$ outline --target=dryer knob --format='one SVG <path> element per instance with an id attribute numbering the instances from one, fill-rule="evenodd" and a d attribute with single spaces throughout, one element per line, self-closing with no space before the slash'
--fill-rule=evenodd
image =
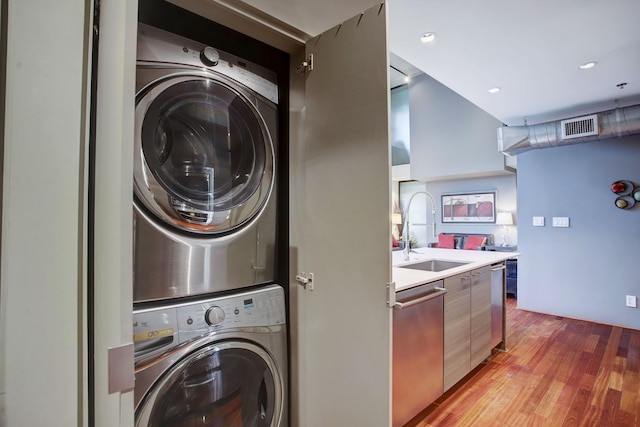
<path id="1" fill-rule="evenodd" d="M 208 66 L 214 66 L 218 64 L 219 58 L 219 54 L 217 50 L 211 47 L 205 47 L 200 53 L 200 58 L 203 63 Z"/>
<path id="2" fill-rule="evenodd" d="M 206 323 L 212 326 L 218 326 L 223 323 L 225 317 L 225 313 L 223 309 L 217 306 L 212 306 L 206 311 L 205 315 L 205 319 Z"/>

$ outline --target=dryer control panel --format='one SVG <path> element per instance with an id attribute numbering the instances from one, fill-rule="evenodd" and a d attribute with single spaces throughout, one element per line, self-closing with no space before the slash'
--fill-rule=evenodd
<path id="1" fill-rule="evenodd" d="M 144 62 L 156 67 L 163 63 L 174 66 L 178 64 L 202 69 L 204 64 L 209 71 L 224 75 L 250 88 L 275 104 L 278 104 L 278 89 L 276 84 L 277 78 L 275 72 L 226 52 L 154 27 L 140 23 L 138 27 L 137 52 L 138 63 Z"/>
<path id="2" fill-rule="evenodd" d="M 165 351 L 180 344 L 211 333 L 248 328 L 266 327 L 286 324 L 286 313 L 283 288 L 273 285 L 263 288 L 201 301 L 133 311 L 133 337 L 136 359 L 161 350 Z"/>

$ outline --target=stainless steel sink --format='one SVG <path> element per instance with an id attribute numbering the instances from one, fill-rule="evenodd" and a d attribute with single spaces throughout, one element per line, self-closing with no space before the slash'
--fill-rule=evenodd
<path id="1" fill-rule="evenodd" d="M 399 266 L 401 268 L 415 269 L 419 270 L 437 272 L 461 266 L 470 263 L 468 262 L 462 262 L 450 261 L 433 259 L 407 265 Z"/>

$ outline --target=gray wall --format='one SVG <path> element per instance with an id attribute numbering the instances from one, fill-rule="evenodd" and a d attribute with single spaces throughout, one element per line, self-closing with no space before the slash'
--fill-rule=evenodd
<path id="1" fill-rule="evenodd" d="M 517 226 L 518 222 L 516 184 L 516 178 L 515 174 L 495 176 L 432 182 L 427 182 L 427 190 L 436 197 L 439 209 L 437 217 L 438 223 L 438 232 L 455 233 L 453 232 L 467 233 L 494 234 L 494 243 L 499 244 L 503 242 L 503 227 L 495 224 L 460 224 L 441 224 L 441 195 L 445 194 L 465 192 L 481 192 L 496 191 L 496 212 L 506 211 L 512 213 L 514 218 L 514 225 L 508 227 L 508 243 L 513 246 L 518 244 Z"/>
<path id="2" fill-rule="evenodd" d="M 409 87 L 411 141 L 410 153 L 411 157 L 411 179 L 428 180 L 488 175 L 505 173 L 504 156 L 498 152 L 496 130 L 502 123 L 473 104 L 426 74 L 412 78 Z"/>
<path id="3" fill-rule="evenodd" d="M 494 224 L 441 224 L 441 195 L 450 193 L 496 191 L 496 212 L 505 211 L 514 213 L 514 221 L 517 226 L 516 174 L 505 168 L 504 156 L 498 152 L 496 129 L 501 126 L 500 122 L 470 102 L 426 74 L 413 77 L 409 85 L 411 152 L 410 178 L 419 181 L 405 186 L 401 199 L 403 210 L 412 193 L 426 189 L 435 199 L 438 206 L 436 216 L 437 232 L 452 232 L 493 234 L 497 243 L 502 243 L 503 228 Z M 411 232 L 417 239 L 419 247 L 438 240 L 431 235 L 431 207 L 424 196 L 416 196 L 411 209 Z M 516 226 L 510 226 L 508 240 L 511 245 L 517 245 L 517 233 Z"/>
<path id="4" fill-rule="evenodd" d="M 506 211 L 514 214 L 514 226 L 509 226 L 508 241 L 509 245 L 518 245 L 517 227 L 518 223 L 516 192 L 516 178 L 515 174 L 473 178 L 437 181 L 433 182 L 421 182 L 417 181 L 403 184 L 400 196 L 404 208 L 411 195 L 417 191 L 427 191 L 435 198 L 437 206 L 436 213 L 436 233 L 447 232 L 493 234 L 495 244 L 501 244 L 503 240 L 503 227 L 493 224 L 442 224 L 441 207 L 441 195 L 451 193 L 496 191 L 496 212 Z M 431 230 L 431 205 L 424 196 L 416 196 L 411 206 L 411 219 L 416 222 L 411 224 L 410 231 L 417 239 L 419 247 L 425 246 L 427 242 L 436 242 L 437 238 L 432 237 Z"/>
<path id="5" fill-rule="evenodd" d="M 408 85 L 404 85 L 391 90 L 390 103 L 391 107 L 390 112 L 390 123 L 392 158 L 392 166 L 409 164 L 410 160 L 410 121 L 409 98 L 409 89 Z"/>
<path id="6" fill-rule="evenodd" d="M 640 308 L 625 308 L 625 295 L 640 295 L 640 275 L 638 269 L 640 250 L 640 203 L 628 211 L 614 207 L 615 194 L 610 191 L 610 184 L 624 178 L 640 186 L 640 137 L 635 137 L 529 151 L 518 156 L 518 251 L 522 253 L 519 260 L 518 283 L 518 306 L 524 309 L 640 329 Z M 570 216 L 570 228 L 551 228 L 552 216 Z M 532 216 L 545 216 L 545 227 L 532 227 Z"/>

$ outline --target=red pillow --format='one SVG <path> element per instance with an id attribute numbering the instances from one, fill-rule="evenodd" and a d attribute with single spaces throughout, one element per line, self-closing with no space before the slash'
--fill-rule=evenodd
<path id="1" fill-rule="evenodd" d="M 439 234 L 438 237 L 438 248 L 443 248 L 454 249 L 455 245 L 455 239 L 454 235 Z"/>
<path id="2" fill-rule="evenodd" d="M 394 235 L 392 235 L 392 247 L 399 247 L 398 243 Z"/>
<path id="3" fill-rule="evenodd" d="M 486 239 L 486 237 L 480 236 L 468 236 L 465 243 L 464 248 L 466 250 L 476 250 L 478 246 L 482 246 L 484 243 Z"/>

